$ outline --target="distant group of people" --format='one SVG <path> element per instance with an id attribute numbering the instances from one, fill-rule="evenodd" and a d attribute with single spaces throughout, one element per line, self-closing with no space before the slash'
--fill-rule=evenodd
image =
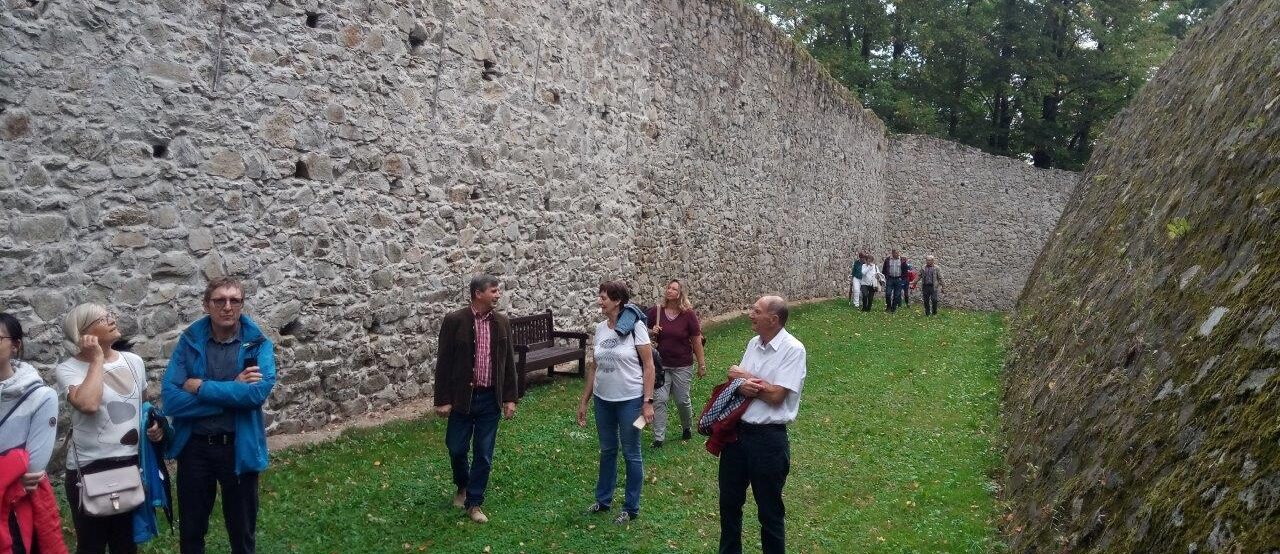
<path id="1" fill-rule="evenodd" d="M 174 348 L 162 384 L 163 413 L 145 400 L 147 374 L 142 357 L 123 349 L 116 315 L 100 304 L 87 303 L 76 306 L 63 318 L 63 333 L 72 355 L 56 366 L 56 385 L 71 406 L 65 484 L 78 553 L 131 553 L 159 532 L 154 508 L 170 506 L 166 459 L 177 459 L 177 498 L 181 553 L 202 553 L 217 490 L 221 488 L 223 518 L 233 554 L 255 552 L 259 473 L 267 468 L 268 458 L 262 407 L 275 383 L 274 345 L 249 317 L 243 315 L 244 286 L 232 277 L 210 281 L 203 295 L 204 316 L 185 329 Z M 47 554 L 67 551 L 62 536 L 58 506 L 45 471 L 54 447 L 58 416 L 58 397 L 31 365 L 21 360 L 24 331 L 18 318 L 0 312 L 0 454 L 0 478 L 4 479 L 3 523 L 0 527 L 0 551 Z"/>
<path id="2" fill-rule="evenodd" d="M 747 313 L 756 335 L 748 344 L 741 362 L 727 369 L 725 383 L 716 389 L 706 411 L 694 421 L 689 390 L 694 371 L 699 378 L 706 374 L 700 323 L 681 282 L 673 279 L 664 287 L 662 303 L 646 311 L 631 302 L 631 291 L 621 280 L 601 283 L 596 300 L 604 319 L 596 325 L 592 339 L 595 363 L 588 369 L 576 413 L 577 424 L 586 427 L 588 412 L 593 412 L 599 443 L 599 469 L 588 515 L 612 512 L 617 481 L 617 457 L 620 449 L 624 460 L 623 500 L 614 522 L 623 525 L 639 517 L 644 475 L 641 435 L 644 426 L 654 424 L 654 448 L 662 447 L 666 438 L 666 404 L 676 403 L 685 441 L 691 438 L 695 423 L 702 433 L 716 433 L 707 447 L 719 456 L 720 553 L 741 553 L 742 513 L 748 487 L 754 491 L 765 553 L 784 552 L 785 536 L 782 490 L 791 466 L 786 426 L 796 418 L 807 365 L 805 347 L 785 330 L 789 310 L 781 296 L 762 296 Z M 436 374 L 435 411 L 448 419 L 446 437 L 456 490 L 452 503 L 477 524 L 489 521 L 481 507 L 492 467 L 498 421 L 515 416 L 518 394 L 509 318 L 495 311 L 502 292 L 497 278 L 483 274 L 470 280 L 470 305 L 447 315 L 441 326 Z M 666 376 L 664 385 L 656 387 L 655 346 Z"/>
<path id="3" fill-rule="evenodd" d="M 944 292 L 944 281 L 934 256 L 925 256 L 925 266 L 916 268 L 896 249 L 892 249 L 890 254 L 878 265 L 869 253 L 860 252 L 852 265 L 849 300 L 865 312 L 871 311 L 877 292 L 883 288 L 887 312 L 894 313 L 900 307 L 910 305 L 911 291 L 920 288 L 925 315 L 936 315 L 940 294 Z"/>

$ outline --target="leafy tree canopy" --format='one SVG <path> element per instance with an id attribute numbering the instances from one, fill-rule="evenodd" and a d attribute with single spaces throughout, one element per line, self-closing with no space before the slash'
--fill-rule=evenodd
<path id="1" fill-rule="evenodd" d="M 1078 170 L 1086 164 L 1101 128 L 1124 106 L 1190 29 L 1209 16 L 1224 0 L 760 0 L 751 3 L 794 40 L 804 45 L 895 132 L 930 134 L 982 148 L 988 152 L 1025 159 L 1038 166 Z"/>

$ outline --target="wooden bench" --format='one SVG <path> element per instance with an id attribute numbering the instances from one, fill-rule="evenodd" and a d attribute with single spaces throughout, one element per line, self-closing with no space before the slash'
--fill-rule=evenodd
<path id="1" fill-rule="evenodd" d="M 576 360 L 578 363 L 577 376 L 585 376 L 586 344 L 588 337 L 587 333 L 559 331 L 555 330 L 552 312 L 548 309 L 545 313 L 511 318 L 510 322 L 516 355 L 516 368 L 518 375 L 519 393 L 522 397 L 527 388 L 526 373 L 547 369 L 549 377 L 554 374 L 556 365 Z M 564 339 L 570 343 L 576 339 L 577 345 L 555 343 L 555 339 Z"/>

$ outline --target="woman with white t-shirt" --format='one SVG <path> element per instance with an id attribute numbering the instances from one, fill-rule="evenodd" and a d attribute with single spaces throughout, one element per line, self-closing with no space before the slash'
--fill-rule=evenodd
<path id="1" fill-rule="evenodd" d="M 577 423 L 585 427 L 589 400 L 594 399 L 595 418 L 600 444 L 599 469 L 594 502 L 588 509 L 588 514 L 610 511 L 617 479 L 616 458 L 621 441 L 626 471 L 624 506 L 614 522 L 622 525 L 637 518 L 643 481 L 643 464 L 638 423 L 651 423 L 654 417 L 653 398 L 654 368 L 649 336 L 643 319 L 633 321 L 630 329 L 618 328 L 619 316 L 624 309 L 640 311 L 628 304 L 630 293 L 626 285 L 618 281 L 608 281 L 599 286 L 598 304 L 606 319 L 597 325 L 593 342 L 595 363 L 586 373 L 585 384 L 577 412 Z"/>
<path id="2" fill-rule="evenodd" d="M 66 489 L 77 538 L 77 552 L 136 553 L 137 549 L 133 539 L 133 512 L 101 517 L 89 515 L 81 509 L 78 489 L 82 473 L 139 465 L 138 455 L 140 412 L 146 387 L 146 376 L 143 361 L 136 353 L 115 351 L 112 344 L 122 336 L 116 324 L 117 317 L 98 304 L 80 304 L 64 318 L 64 335 L 77 354 L 57 365 L 56 374 L 59 388 L 64 391 L 71 406 L 71 445 L 66 454 Z M 147 430 L 147 437 L 155 443 L 164 437 L 157 423 Z"/>

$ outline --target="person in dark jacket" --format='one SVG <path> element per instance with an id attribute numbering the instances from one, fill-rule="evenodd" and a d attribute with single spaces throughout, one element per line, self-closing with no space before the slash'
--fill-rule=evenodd
<path id="1" fill-rule="evenodd" d="M 885 290 L 886 310 L 891 313 L 896 311 L 897 307 L 902 303 L 903 284 L 907 278 L 908 264 L 906 259 L 901 257 L 897 249 L 892 249 L 890 256 L 884 259 L 881 270 L 887 282 Z"/>
<path id="2" fill-rule="evenodd" d="M 479 275 L 472 278 L 470 284 L 470 305 L 447 315 L 441 325 L 435 374 L 434 400 L 436 414 L 448 418 L 445 441 L 449 452 L 456 492 L 453 501 L 454 506 L 465 509 L 469 518 L 476 523 L 486 523 L 488 518 L 481 508 L 491 469 L 499 419 L 514 417 L 518 396 L 518 384 L 515 369 L 514 350 L 509 319 L 495 310 L 502 293 L 498 279 L 490 275 Z M 468 464 L 468 451 L 474 451 L 473 459 Z"/>

